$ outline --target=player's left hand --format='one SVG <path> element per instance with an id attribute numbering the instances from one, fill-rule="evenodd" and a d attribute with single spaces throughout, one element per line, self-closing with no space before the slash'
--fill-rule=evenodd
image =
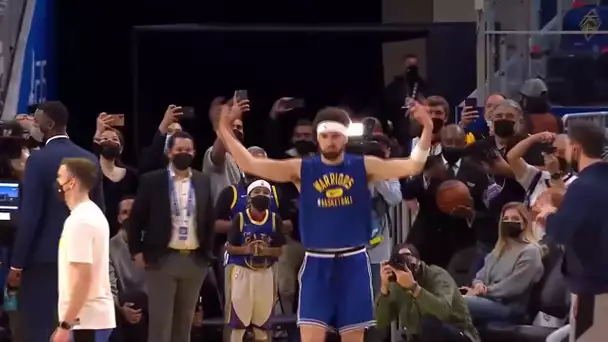
<path id="1" fill-rule="evenodd" d="M 50 341 L 53 342 L 69 342 L 70 340 L 71 335 L 69 330 L 60 328 L 58 326 L 54 332 L 51 337 Z"/>
<path id="2" fill-rule="evenodd" d="M 410 289 L 416 284 L 416 280 L 414 278 L 413 273 L 408 270 L 398 270 L 393 268 L 393 271 L 395 275 L 397 284 L 406 289 Z"/>

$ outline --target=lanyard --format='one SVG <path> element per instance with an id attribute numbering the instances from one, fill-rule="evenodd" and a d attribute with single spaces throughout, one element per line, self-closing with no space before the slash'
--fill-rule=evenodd
<path id="1" fill-rule="evenodd" d="M 177 217 L 182 217 L 182 212 L 180 209 L 178 198 L 179 194 L 176 193 L 174 182 L 171 171 L 168 172 L 169 182 L 169 190 L 171 198 L 171 206 L 172 214 Z M 194 188 L 191 179 L 190 184 L 186 206 L 186 217 L 184 217 L 184 221 L 185 221 L 192 216 L 194 209 L 194 204 L 193 206 L 194 198 Z"/>

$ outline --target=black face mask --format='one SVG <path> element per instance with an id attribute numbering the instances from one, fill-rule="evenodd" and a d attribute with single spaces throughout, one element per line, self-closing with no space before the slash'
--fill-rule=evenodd
<path id="1" fill-rule="evenodd" d="M 258 195 L 251 198 L 251 203 L 252 207 L 259 211 L 263 211 L 269 209 L 270 199 L 268 196 L 262 195 Z"/>
<path id="2" fill-rule="evenodd" d="M 191 154 L 187 153 L 179 153 L 174 155 L 173 154 L 172 162 L 173 166 L 178 170 L 186 170 L 191 164 L 193 160 L 193 156 Z"/>
<path id="3" fill-rule="evenodd" d="M 54 184 L 54 188 L 56 189 L 57 197 L 58 198 L 60 202 L 65 202 L 65 191 L 63 187 L 70 181 L 67 181 L 63 184 L 59 183 L 59 181 L 56 181 Z"/>
<path id="4" fill-rule="evenodd" d="M 112 160 L 116 159 L 120 154 L 120 146 L 114 143 L 110 142 L 104 142 L 100 144 L 100 149 L 101 147 L 100 153 L 103 157 L 107 159 Z"/>
<path id="5" fill-rule="evenodd" d="M 309 140 L 296 140 L 294 143 L 294 148 L 295 148 L 298 155 L 303 156 L 307 155 L 311 153 L 315 153 L 317 149 L 315 143 Z"/>
<path id="6" fill-rule="evenodd" d="M 502 120 L 498 120 L 494 121 L 494 133 L 499 137 L 503 138 L 507 138 L 513 136 L 515 132 L 514 128 L 515 124 L 515 122 L 513 121 L 501 119 Z"/>
<path id="7" fill-rule="evenodd" d="M 444 120 L 442 119 L 434 118 L 432 119 L 433 125 L 433 133 L 437 133 L 442 129 L 444 125 Z"/>
<path id="8" fill-rule="evenodd" d="M 463 149 L 461 148 L 451 147 L 447 147 L 443 146 L 442 149 L 442 153 L 443 157 L 447 162 L 449 164 L 455 164 L 458 160 L 462 158 L 463 153 Z"/>
<path id="9" fill-rule="evenodd" d="M 244 136 L 243 132 L 239 131 L 240 130 L 233 129 L 233 133 L 236 139 L 241 142 L 243 141 Z"/>
<path id="10" fill-rule="evenodd" d="M 512 238 L 516 238 L 520 236 L 523 230 L 521 222 L 505 221 L 506 222 L 502 222 L 501 226 L 504 233 L 507 237 Z"/>
<path id="11" fill-rule="evenodd" d="M 414 65 L 406 68 L 406 77 L 410 82 L 414 82 L 418 81 L 419 77 L 419 71 L 418 66 Z"/>

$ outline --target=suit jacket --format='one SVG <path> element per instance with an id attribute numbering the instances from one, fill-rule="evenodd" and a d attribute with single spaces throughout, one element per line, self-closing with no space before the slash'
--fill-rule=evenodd
<path id="1" fill-rule="evenodd" d="M 101 209 L 105 211 L 102 184 L 102 176 L 98 161 L 94 154 L 78 146 L 66 137 L 58 137 L 50 140 L 42 149 L 32 152 L 27 161 L 22 185 L 23 189 L 19 217 L 19 225 L 16 234 L 11 263 L 12 267 L 21 268 L 31 263 L 57 262 L 58 245 L 64 222 L 69 214 L 69 210 L 65 203 L 58 197 L 55 185 L 57 178 L 57 171 L 63 158 L 88 158 L 98 166 L 98 182 L 96 186 L 91 192 L 91 198 Z"/>
<path id="2" fill-rule="evenodd" d="M 462 182 L 468 187 L 474 202 L 475 218 L 469 222 L 463 218 L 448 215 L 440 211 L 436 203 L 436 191 L 443 180 L 433 180 L 425 187 L 425 175 L 419 175 L 408 180 L 404 186 L 404 198 L 409 199 L 417 199 L 420 206 L 419 212 L 408 240 L 420 247 L 422 256 L 429 263 L 439 265 L 446 265 L 454 252 L 472 245 L 479 239 L 480 233 L 487 230 L 487 210 L 484 201 L 485 192 L 489 182 L 485 172 L 482 167 L 463 157 L 456 174 L 453 178 Z M 426 245 L 433 249 L 431 253 L 423 247 Z M 497 227 L 489 227 L 495 231 Z"/>
<path id="3" fill-rule="evenodd" d="M 147 173 L 141 176 L 137 193 L 129 219 L 128 236 L 129 250 L 132 255 L 143 253 L 146 263 L 155 264 L 168 252 L 172 231 L 172 218 L 169 189 L 169 171 L 165 168 Z M 214 240 L 214 223 L 213 200 L 211 194 L 210 176 L 192 169 L 192 182 L 195 194 L 196 216 L 196 234 L 200 245 L 197 251 L 197 257 L 207 260 L 211 258 Z"/>

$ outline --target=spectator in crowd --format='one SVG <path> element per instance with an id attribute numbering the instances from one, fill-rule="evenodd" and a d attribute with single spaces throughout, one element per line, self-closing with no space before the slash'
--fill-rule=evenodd
<path id="1" fill-rule="evenodd" d="M 450 116 L 450 110 L 449 105 L 446 100 L 442 97 L 438 96 L 431 96 L 426 99 L 429 109 L 430 107 L 431 118 L 433 122 L 433 141 L 431 149 L 431 155 L 440 155 L 442 150 L 441 141 L 441 137 L 440 132 Z M 414 147 L 416 146 L 420 138 L 418 137 L 413 138 L 411 146 Z"/>
<path id="2" fill-rule="evenodd" d="M 61 102 L 51 101 L 40 105 L 35 115 L 35 130 L 41 130 L 47 145 L 39 151 L 35 151 L 28 159 L 28 165 L 24 175 L 20 219 L 10 263 L 11 267 L 8 276 L 8 284 L 13 287 L 18 287 L 19 314 L 24 322 L 37 322 L 25 329 L 26 341 L 47 342 L 56 325 L 58 281 L 57 272 L 58 241 L 61 235 L 63 223 L 69 214 L 68 207 L 57 197 L 57 190 L 54 186 L 60 164 L 64 158 L 75 157 L 86 158 L 98 165 L 97 159 L 94 155 L 71 142 L 67 136 L 66 129 L 69 115 L 66 107 Z M 91 197 L 100 208 L 104 209 L 101 176 L 98 183 L 92 189 Z"/>
<path id="3" fill-rule="evenodd" d="M 578 179 L 569 186 L 561 204 L 547 202 L 543 204 L 537 217 L 538 221 L 545 226 L 547 236 L 557 243 L 563 245 L 566 251 L 563 270 L 571 292 L 577 296 L 574 304 L 576 314 L 572 321 L 574 324 L 572 341 L 594 341 L 603 339 L 608 332 L 606 303 L 608 303 L 608 278 L 606 274 L 608 255 L 608 221 L 603 210 L 608 206 L 608 165 L 600 160 L 606 143 L 605 128 L 588 121 L 573 122 L 569 127 L 568 134 L 570 139 L 567 145 L 565 157 L 572 169 L 578 172 Z"/>
<path id="4" fill-rule="evenodd" d="M 480 342 L 479 335 L 472 323 L 466 304 L 455 283 L 447 271 L 437 266 L 428 265 L 419 259 L 418 253 L 414 246 L 406 244 L 396 246 L 396 256 L 391 258 L 391 262 L 382 264 L 381 275 L 381 289 L 376 304 L 375 314 L 378 327 L 383 328 L 389 326 L 392 321 L 400 320 L 404 327 L 409 341 L 427 341 Z M 393 258 L 399 261 L 398 266 L 392 263 Z"/>
<path id="5" fill-rule="evenodd" d="M 165 112 L 157 130 L 154 135 L 151 145 L 147 146 L 142 152 L 138 170 L 140 175 L 150 171 L 166 168 L 168 163 L 167 155 L 167 146 L 169 138 L 176 132 L 182 131 L 182 127 L 179 123 L 179 119 L 183 113 L 182 108 L 174 105 L 170 105 Z"/>
<path id="6" fill-rule="evenodd" d="M 203 159 L 203 172 L 209 174 L 211 179 L 211 194 L 214 201 L 217 199 L 221 191 L 228 186 L 237 183 L 243 176 L 241 171 L 225 148 L 223 143 L 217 136 L 213 145 L 206 150 Z M 217 97 L 213 101 L 210 107 L 209 114 L 213 127 L 217 127 L 223 98 Z M 238 140 L 242 142 L 244 138 L 243 123 L 242 119 L 238 119 L 233 123 L 232 130 Z"/>
<path id="7" fill-rule="evenodd" d="M 133 341 L 142 342 L 147 341 L 147 292 L 145 280 L 145 271 L 134 263 L 128 248 L 128 219 L 130 215 L 134 201 L 134 196 L 123 197 L 119 204 L 118 216 L 117 220 L 121 227 L 117 234 L 110 241 L 110 258 L 111 268 L 114 272 L 115 289 L 114 300 L 118 314 L 118 325 L 120 328 L 120 337 L 125 341 Z"/>
<path id="8" fill-rule="evenodd" d="M 502 100 L 495 108 L 492 113 L 492 118 L 494 134 L 481 140 L 476 141 L 467 147 L 467 152 L 473 160 L 482 164 L 489 175 L 490 184 L 486 197 L 490 214 L 495 225 L 499 222 L 503 206 L 510 202 L 523 202 L 525 195 L 525 189 L 515 180 L 513 172 L 505 159 L 507 154 L 513 146 L 523 138 L 516 133 L 516 128 L 523 116 L 520 106 L 514 100 Z M 531 147 L 523 157 L 527 163 L 536 166 L 544 166 L 544 160 L 538 144 Z M 496 239 L 489 245 L 493 246 Z"/>
<path id="9" fill-rule="evenodd" d="M 272 266 L 277 260 L 281 253 L 281 246 L 286 242 L 281 230 L 282 219 L 275 213 L 269 210 L 271 186 L 266 180 L 255 180 L 247 188 L 248 207 L 233 218 L 228 240 L 227 250 L 230 254 L 229 263 L 234 265 L 234 269 L 231 273 L 231 304 L 230 325 L 232 329 L 230 342 L 242 342 L 245 335 L 245 329 L 252 326 L 255 341 L 265 341 L 269 338 L 267 332 L 270 328 L 270 320 L 275 304 L 275 281 Z"/>
<path id="10" fill-rule="evenodd" d="M 393 241 L 391 234 L 392 224 L 396 218 L 392 216 L 390 209 L 400 204 L 402 198 L 401 187 L 398 180 L 390 180 L 388 181 L 377 181 L 370 184 L 370 190 L 372 194 L 372 224 L 373 230 L 372 237 L 368 251 L 371 265 L 372 279 L 372 284 L 374 288 L 374 293 L 378 293 L 380 288 L 380 271 L 382 262 L 390 258 L 391 248 Z M 380 143 L 384 153 L 384 158 L 389 158 L 390 154 L 387 138 L 380 134 L 374 134 L 375 139 L 381 140 L 385 143 Z"/>
<path id="11" fill-rule="evenodd" d="M 499 237 L 494 250 L 486 256 L 484 265 L 474 279 L 470 288 L 465 288 L 467 304 L 474 322 L 517 322 L 524 318 L 528 304 L 532 286 L 539 281 L 543 273 L 543 267 L 541 249 L 532 231 L 532 223 L 529 212 L 522 203 L 513 202 L 505 205 L 502 212 L 502 218 L 499 225 Z"/>
<path id="12" fill-rule="evenodd" d="M 65 203 L 71 212 L 64 224 L 59 243 L 58 258 L 58 319 L 59 323 L 51 338 L 51 342 L 87 342 L 92 341 L 107 342 L 113 330 L 116 326 L 114 306 L 109 277 L 109 224 L 102 211 L 89 197 L 90 191 L 97 186 L 99 176 L 98 167 L 93 159 L 80 157 L 63 159 L 57 172 L 56 185 L 58 195 Z"/>
<path id="13" fill-rule="evenodd" d="M 523 110 L 527 129 L 530 134 L 540 133 L 545 131 L 557 134 L 564 132 L 563 122 L 556 116 L 552 114 L 548 96 L 548 90 L 544 81 L 538 78 L 532 78 L 525 81 L 520 90 L 521 100 L 521 106 Z"/>
<path id="14" fill-rule="evenodd" d="M 292 157 L 301 157 L 316 153 L 317 149 L 313 134 L 312 122 L 306 119 L 299 119 L 296 121 L 292 131 L 291 140 L 292 147 L 284 151 L 281 148 L 282 145 L 280 141 L 281 133 L 289 121 L 286 119 L 294 119 L 294 115 L 288 114 L 296 112 L 297 108 L 292 105 L 294 98 L 284 97 L 275 101 L 269 115 L 269 119 L 266 125 L 265 132 L 265 140 L 268 153 L 271 157 L 282 159 Z"/>
<path id="15" fill-rule="evenodd" d="M 409 179 L 404 184 L 404 199 L 409 200 L 415 200 L 419 209 L 408 240 L 420 248 L 422 260 L 427 263 L 442 267 L 446 267 L 455 253 L 465 248 L 474 246 L 477 239 L 485 243 L 495 235 L 487 232 L 489 226 L 487 208 L 484 201 L 489 184 L 487 176 L 482 168 L 465 157 L 465 148 L 466 144 L 464 130 L 457 125 L 447 125 L 440 133 L 443 150 L 441 156 L 436 156 L 428 162 L 427 168 L 422 174 Z M 442 182 L 451 179 L 459 180 L 468 186 L 473 202 L 473 208 L 463 207 L 449 215 L 440 211 L 436 203 L 436 191 Z"/>
<path id="16" fill-rule="evenodd" d="M 122 134 L 111 126 L 113 123 L 114 117 L 102 112 L 97 119 L 96 131 L 93 140 L 93 150 L 95 154 L 99 155 L 99 161 L 103 177 L 103 184 L 106 213 L 110 223 L 110 236 L 114 236 L 117 232 L 120 224 L 116 221 L 117 215 L 118 204 L 121 198 L 128 195 L 134 195 L 137 187 L 137 177 L 136 170 L 125 165 L 120 159 L 124 144 L 124 140 Z"/>
<path id="17" fill-rule="evenodd" d="M 210 192 L 211 186 L 209 176 L 190 168 L 195 152 L 193 139 L 187 132 L 175 132 L 168 141 L 169 168 L 150 172 L 142 176 L 129 222 L 128 241 L 130 251 L 138 265 L 146 268 L 146 283 L 148 291 L 149 325 L 148 336 L 154 336 L 155 340 L 160 342 L 179 341 L 190 342 L 190 329 L 200 289 L 209 268 L 214 240 L 213 223 L 213 200 Z"/>
<path id="18" fill-rule="evenodd" d="M 507 155 L 507 160 L 513 172 L 515 178 L 526 191 L 524 203 L 531 209 L 533 214 L 538 214 L 539 207 L 544 201 L 544 197 L 552 195 L 549 189 L 559 189 L 563 190 L 577 178 L 569 169 L 564 155 L 568 138 L 567 135 L 556 135 L 553 133 L 544 132 L 534 134 L 521 141 L 510 150 Z M 545 144 L 546 147 L 544 171 L 525 162 L 523 157 L 529 149 L 536 144 Z M 544 228 L 536 222 L 533 223 L 535 237 L 539 240 L 544 236 Z"/>
<path id="19" fill-rule="evenodd" d="M 483 115 L 486 124 L 482 127 L 471 127 L 470 125 L 480 117 L 477 108 L 466 106 L 463 109 L 459 125 L 468 132 L 466 133 L 472 136 L 470 140 L 473 141 L 483 139 L 493 135 L 493 129 L 492 112 L 501 101 L 505 100 L 505 96 L 497 93 L 488 96 L 484 104 Z"/>
<path id="20" fill-rule="evenodd" d="M 394 134 L 399 144 L 405 148 L 408 153 L 411 149 L 411 137 L 418 134 L 410 135 L 411 129 L 412 121 L 404 116 L 406 101 L 409 98 L 422 102 L 427 92 L 427 85 L 425 80 L 421 77 L 419 67 L 419 61 L 417 56 L 413 54 L 406 54 L 403 59 L 403 73 L 395 76 L 393 80 L 388 84 L 384 91 L 381 112 L 386 120 L 392 121 L 394 128 Z"/>

